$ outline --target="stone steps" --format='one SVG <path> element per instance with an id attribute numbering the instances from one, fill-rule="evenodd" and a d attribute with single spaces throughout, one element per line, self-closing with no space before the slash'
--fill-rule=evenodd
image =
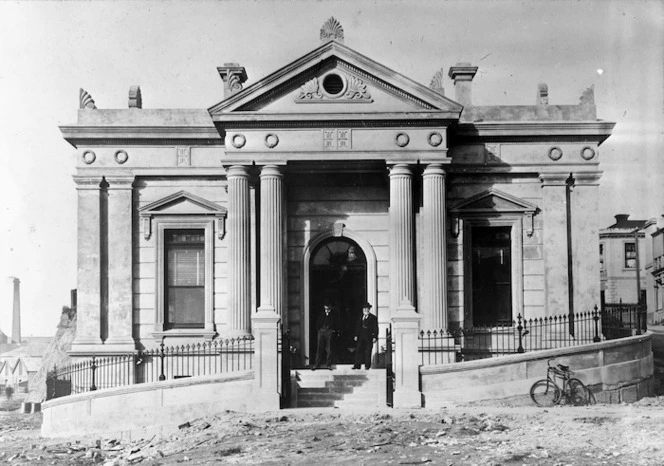
<path id="1" fill-rule="evenodd" d="M 385 369 L 353 370 L 351 365 L 337 365 L 332 370 L 322 369 L 314 371 L 303 369 L 294 371 L 296 382 L 294 397 L 295 401 L 294 406 L 299 407 L 378 407 L 385 406 Z"/>

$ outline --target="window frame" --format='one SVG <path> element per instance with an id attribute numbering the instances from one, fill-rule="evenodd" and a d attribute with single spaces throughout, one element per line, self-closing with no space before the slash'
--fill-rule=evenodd
<path id="1" fill-rule="evenodd" d="M 636 256 L 637 252 L 636 243 L 633 241 L 624 241 L 623 244 L 623 270 L 635 270 L 637 266 L 637 258 Z M 627 246 L 631 244 L 634 248 L 633 252 L 634 256 L 632 259 L 634 260 L 634 266 L 628 266 L 627 259 L 628 261 L 627 252 Z"/>
<path id="2" fill-rule="evenodd" d="M 518 213 L 505 213 L 507 214 L 484 215 L 472 215 L 460 217 L 463 223 L 462 231 L 463 255 L 463 272 L 464 290 L 472 290 L 472 248 L 471 231 L 473 227 L 510 227 L 511 243 L 511 263 L 512 320 L 516 321 L 518 314 L 524 315 L 524 308 L 523 255 L 523 215 Z M 464 325 L 473 324 L 473 313 L 472 292 L 464 292 Z M 502 328 L 500 324 L 488 328 Z"/>
<path id="3" fill-rule="evenodd" d="M 189 216 L 185 218 L 155 218 L 156 242 L 155 248 L 156 252 L 155 262 L 156 266 L 155 315 L 155 324 L 153 334 L 154 338 L 161 338 L 167 336 L 205 337 L 210 339 L 216 334 L 214 320 L 214 227 L 215 219 L 210 217 L 197 217 Z M 188 328 L 184 327 L 166 328 L 165 324 L 167 308 L 165 308 L 166 300 L 165 294 L 167 290 L 166 281 L 165 232 L 168 230 L 204 230 L 204 236 L 205 278 L 204 283 L 204 323 L 203 328 Z"/>

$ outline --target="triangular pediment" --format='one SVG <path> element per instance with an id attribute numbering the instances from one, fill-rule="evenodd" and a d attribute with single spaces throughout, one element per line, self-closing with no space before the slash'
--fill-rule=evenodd
<path id="1" fill-rule="evenodd" d="M 226 216 L 226 209 L 212 202 L 200 197 L 184 191 L 180 191 L 140 208 L 139 212 L 142 217 L 160 215 L 203 215 Z"/>
<path id="2" fill-rule="evenodd" d="M 454 120 L 458 119 L 463 107 L 450 99 L 380 64 L 336 41 L 332 40 L 232 96 L 208 109 L 214 121 L 226 121 L 245 113 L 276 115 L 309 114 L 344 114 L 359 115 L 372 113 L 405 115 L 424 112 L 431 113 L 433 117 Z"/>
<path id="3" fill-rule="evenodd" d="M 537 210 L 537 206 L 527 201 L 492 188 L 457 203 L 450 207 L 450 211 L 457 214 L 464 213 L 509 213 L 533 213 Z"/>

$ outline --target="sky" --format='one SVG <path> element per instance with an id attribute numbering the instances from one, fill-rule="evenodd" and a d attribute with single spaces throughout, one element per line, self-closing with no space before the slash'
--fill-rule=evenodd
<path id="1" fill-rule="evenodd" d="M 612 135 L 600 148 L 600 168 L 604 173 L 600 188 L 600 227 L 610 226 L 616 213 L 629 213 L 633 218 L 646 219 L 664 214 L 664 2 L 643 0 L 531 1 L 397 1 L 393 0 L 311 1 L 192 1 L 129 2 L 103 1 L 0 1 L 0 330 L 11 333 L 11 275 L 21 279 L 22 335 L 53 336 L 63 304 L 68 306 L 70 290 L 76 287 L 76 191 L 72 179 L 75 151 L 63 138 L 57 126 L 76 122 L 79 87 L 91 93 L 98 108 L 126 108 L 129 86 L 140 84 L 145 108 L 207 108 L 222 100 L 223 86 L 215 67 L 234 61 L 248 69 L 249 85 L 319 46 L 319 28 L 331 16 L 337 17 L 345 31 L 345 45 L 427 86 L 435 72 L 465 60 L 480 68 L 473 82 L 473 103 L 479 105 L 534 105 L 538 82 L 548 83 L 550 104 L 576 104 L 583 90 L 594 84 L 598 118 L 617 123 Z M 451 80 L 444 85 L 448 96 L 454 96 Z"/>

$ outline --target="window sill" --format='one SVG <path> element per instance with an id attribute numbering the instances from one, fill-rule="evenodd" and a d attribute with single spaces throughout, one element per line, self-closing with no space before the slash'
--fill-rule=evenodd
<path id="1" fill-rule="evenodd" d="M 160 331 L 156 331 L 152 332 L 152 336 L 157 340 L 159 340 L 165 337 L 170 338 L 203 338 L 208 341 L 213 339 L 217 335 L 216 331 L 203 329 L 173 329 Z"/>

